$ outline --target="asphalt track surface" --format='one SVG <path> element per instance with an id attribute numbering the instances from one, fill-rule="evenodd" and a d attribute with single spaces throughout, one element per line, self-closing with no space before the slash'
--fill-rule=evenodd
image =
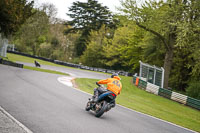
<path id="1" fill-rule="evenodd" d="M 104 114 L 101 118 L 96 118 L 92 112 L 85 112 L 85 106 L 89 96 L 91 95 L 82 92 L 78 90 L 60 83 L 56 79 L 61 76 L 59 75 L 35 71 L 12 67 L 4 65 L 0 65 L 0 105 L 9 113 L 28 128 L 34 133 L 111 133 L 109 132 L 118 133 L 192 133 L 192 131 L 180 127 L 142 114 L 120 106 L 117 106 L 108 112 Z M 59 69 L 70 73 L 77 77 L 88 77 L 93 78 L 97 77 L 104 78 L 108 77 L 108 75 L 73 69 L 56 67 L 52 67 L 52 69 Z"/>

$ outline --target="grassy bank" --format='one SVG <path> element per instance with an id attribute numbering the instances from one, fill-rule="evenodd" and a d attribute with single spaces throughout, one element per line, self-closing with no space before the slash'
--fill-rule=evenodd
<path id="1" fill-rule="evenodd" d="M 19 62 L 34 63 L 35 59 L 36 60 L 42 65 L 46 65 L 57 66 L 61 67 L 61 65 L 59 65 L 49 62 L 41 60 L 28 57 L 14 54 L 8 53 L 7 52 L 7 57 L 9 58 L 4 58 L 4 59 L 15 62 L 19 61 Z M 45 72 L 49 73 L 62 75 L 69 76 L 69 74 L 64 73 L 57 71 L 44 69 L 35 67 L 28 66 L 24 65 L 24 69 L 27 69 L 36 71 Z"/>
<path id="2" fill-rule="evenodd" d="M 62 75 L 69 76 L 69 74 L 64 73 L 57 71 L 45 69 L 38 68 L 29 66 L 24 66 L 24 69 L 35 70 L 36 71 L 45 72 L 49 73 Z"/>
<path id="3" fill-rule="evenodd" d="M 41 64 L 42 65 L 48 65 L 53 66 L 64 67 L 66 66 L 59 65 L 51 62 L 45 61 L 38 59 L 28 57 L 15 54 L 9 53 L 7 53 L 7 56 L 10 61 L 18 62 L 16 61 L 21 62 L 30 63 L 34 63 L 35 60 Z"/>
<path id="4" fill-rule="evenodd" d="M 156 117 L 176 124 L 196 131 L 200 132 L 200 111 L 191 108 L 173 101 L 147 92 L 137 88 L 132 84 L 132 78 L 130 77 L 123 77 L 122 75 L 122 82 L 123 88 L 121 94 L 117 97 L 116 102 L 119 104 L 135 110 L 143 113 L 151 115 Z M 75 81 L 78 86 L 78 88 L 89 93 L 93 94 L 93 89 L 96 87 L 95 82 L 98 81 L 94 79 L 90 79 L 80 78 L 81 79 L 76 79 Z"/>

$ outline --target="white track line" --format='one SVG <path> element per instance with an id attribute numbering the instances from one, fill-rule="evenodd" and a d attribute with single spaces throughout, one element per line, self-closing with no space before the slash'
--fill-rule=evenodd
<path id="1" fill-rule="evenodd" d="M 143 115 L 156 119 L 169 124 L 176 126 L 180 128 L 182 128 L 186 130 L 190 131 L 194 133 L 199 133 L 197 132 L 192 130 L 181 126 L 175 124 L 167 121 L 165 120 L 160 119 L 150 115 L 139 112 L 129 108 L 125 107 L 121 105 L 117 104 L 117 105 L 121 107 L 129 110 Z M 86 94 L 90 95 L 92 94 L 83 91 L 79 89 L 75 88 L 72 86 L 71 87 L 77 90 Z M 68 86 L 67 84 L 69 83 L 66 83 L 60 82 Z M 71 80 L 69 81 L 70 80 L 66 80 L 66 82 L 71 82 Z M 73 79 L 75 79 L 71 77 L 67 77 L 67 78 L 71 79 L 69 78 Z"/>
<path id="2" fill-rule="evenodd" d="M 8 117 L 19 126 L 26 132 L 29 133 L 34 133 L 30 130 L 24 125 L 17 120 L 10 114 L 0 106 L 0 111 L 2 111 L 2 113 L 3 113 Z"/>

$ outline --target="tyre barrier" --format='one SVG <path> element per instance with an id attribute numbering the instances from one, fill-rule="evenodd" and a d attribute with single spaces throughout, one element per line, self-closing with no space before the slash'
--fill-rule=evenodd
<path id="1" fill-rule="evenodd" d="M 188 96 L 175 92 L 172 91 L 164 88 L 160 88 L 159 86 L 153 84 L 140 79 L 139 77 L 133 76 L 133 84 L 142 89 L 146 90 L 148 92 L 164 97 L 180 103 L 185 105 L 189 106 L 198 110 L 200 110 L 200 100 L 192 98 Z M 139 81 L 137 85 L 137 83 L 138 79 Z"/>
<path id="2" fill-rule="evenodd" d="M 158 95 L 159 90 L 159 86 L 157 86 L 148 82 L 147 83 L 146 91 L 154 94 Z"/>
<path id="3" fill-rule="evenodd" d="M 21 64 L 9 61 L 5 60 L 4 60 L 0 58 L 0 64 L 2 64 L 16 67 L 23 68 L 23 64 Z"/>
<path id="4" fill-rule="evenodd" d="M 158 94 L 159 95 L 164 97 L 170 99 L 172 94 L 172 91 L 169 90 L 164 88 L 160 88 Z"/>
<path id="5" fill-rule="evenodd" d="M 138 87 L 145 90 L 147 87 L 147 82 L 140 79 L 139 82 Z"/>
<path id="6" fill-rule="evenodd" d="M 112 70 L 100 68 L 90 67 L 78 64 L 74 64 L 69 62 L 65 62 L 57 60 L 50 59 L 48 58 L 40 57 L 36 56 L 23 53 L 15 51 L 11 51 L 9 50 L 6 52 L 16 54 L 29 57 L 42 60 L 51 62 L 57 64 L 65 66 L 77 68 L 87 70 L 100 72 L 111 73 L 109 74 L 114 73 L 118 73 L 119 75 L 126 76 L 131 76 L 131 78 L 133 74 L 128 72 L 116 70 Z"/>
<path id="7" fill-rule="evenodd" d="M 186 105 L 190 106 L 199 110 L 200 110 L 200 100 L 195 99 L 190 97 L 188 97 L 187 100 Z"/>
<path id="8" fill-rule="evenodd" d="M 180 103 L 186 104 L 187 100 L 187 96 L 186 96 L 182 94 L 180 94 L 176 92 L 172 92 L 171 99 Z"/>

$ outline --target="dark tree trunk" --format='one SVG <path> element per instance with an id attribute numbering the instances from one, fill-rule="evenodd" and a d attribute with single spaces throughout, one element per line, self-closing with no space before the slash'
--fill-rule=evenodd
<path id="1" fill-rule="evenodd" d="M 165 73 L 164 74 L 164 88 L 166 88 L 167 90 L 168 86 L 169 77 L 172 65 L 173 57 L 173 49 L 169 50 L 168 49 L 165 55 L 164 66 Z"/>
<path id="2" fill-rule="evenodd" d="M 164 71 L 165 69 L 164 77 L 164 88 L 166 88 L 167 90 L 168 86 L 169 78 L 172 66 L 173 60 L 173 55 L 174 57 L 173 51 L 174 53 L 174 47 L 176 39 L 176 35 L 173 33 L 172 32 L 169 36 L 168 43 L 168 49 L 167 47 L 164 61 Z"/>

